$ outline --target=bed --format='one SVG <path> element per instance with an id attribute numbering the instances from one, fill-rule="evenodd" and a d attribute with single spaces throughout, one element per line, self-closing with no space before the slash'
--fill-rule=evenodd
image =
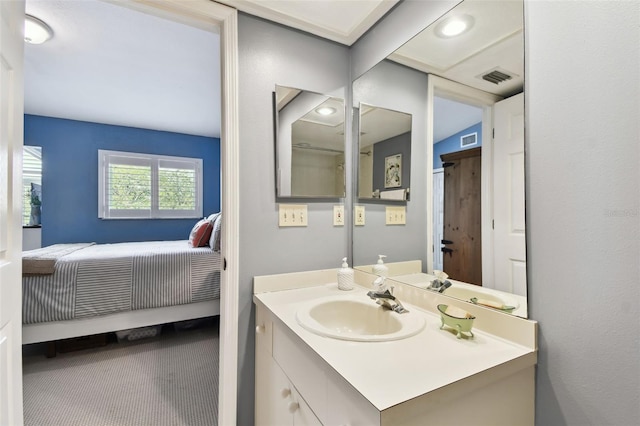
<path id="1" fill-rule="evenodd" d="M 208 245 L 194 248 L 188 240 L 105 244 L 84 243 L 76 244 L 59 244 L 40 249 L 23 252 L 23 344 L 49 341 L 219 315 L 221 254 Z"/>

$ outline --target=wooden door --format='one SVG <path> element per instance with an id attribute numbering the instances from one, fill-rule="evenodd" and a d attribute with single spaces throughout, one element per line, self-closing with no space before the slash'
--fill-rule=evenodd
<path id="1" fill-rule="evenodd" d="M 22 409 L 21 308 L 21 274 L 22 232 L 21 222 L 22 194 L 23 104 L 23 43 L 24 9 L 25 5 L 23 1 L 0 1 L 0 425 L 21 425 L 23 421 Z"/>
<path id="2" fill-rule="evenodd" d="M 445 167 L 444 178 L 444 228 L 441 251 L 443 252 L 443 270 L 453 279 L 482 286 L 482 251 L 481 228 L 481 148 L 475 148 L 440 156 Z"/>

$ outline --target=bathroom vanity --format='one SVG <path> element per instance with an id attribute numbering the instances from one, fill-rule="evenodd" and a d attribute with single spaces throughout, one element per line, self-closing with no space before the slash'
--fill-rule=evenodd
<path id="1" fill-rule="evenodd" d="M 256 368 L 255 425 L 414 425 L 418 424 L 523 425 L 534 423 L 534 372 L 537 356 L 535 322 L 496 312 L 489 309 L 461 302 L 437 293 L 416 291 L 414 287 L 397 284 L 393 292 L 411 312 L 407 314 L 385 311 L 389 315 L 410 315 L 425 323 L 418 332 L 398 340 L 357 341 L 348 335 L 343 339 L 324 336 L 308 329 L 299 313 L 310 306 L 332 300 L 352 299 L 377 306 L 366 294 L 371 287 L 372 275 L 356 271 L 356 287 L 351 291 L 339 291 L 336 282 L 336 269 L 299 273 L 254 277 L 254 302 L 256 306 Z M 452 330 L 440 329 L 441 321 L 436 309 L 438 303 L 456 304 L 476 316 L 473 338 L 458 339 Z M 335 319 L 339 325 L 341 312 L 337 309 Z"/>

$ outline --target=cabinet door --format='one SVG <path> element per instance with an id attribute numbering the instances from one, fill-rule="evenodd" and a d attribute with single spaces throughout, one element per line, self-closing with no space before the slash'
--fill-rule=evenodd
<path id="1" fill-rule="evenodd" d="M 293 411 L 293 424 L 296 426 L 322 426 L 322 423 L 318 419 L 310 408 L 302 398 L 298 392 L 293 388 L 293 397 L 294 403 L 290 407 L 291 411 Z"/>
<path id="2" fill-rule="evenodd" d="M 262 348 L 256 347 L 256 354 L 255 395 L 255 424 L 258 426 L 280 426 L 293 425 L 293 418 L 292 414 L 289 410 L 291 404 L 295 403 L 293 397 L 293 390 L 287 378 L 268 352 Z"/>

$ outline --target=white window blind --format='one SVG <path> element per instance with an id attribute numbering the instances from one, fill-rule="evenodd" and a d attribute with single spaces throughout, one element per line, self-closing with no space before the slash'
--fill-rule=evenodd
<path id="1" fill-rule="evenodd" d="M 32 200 L 35 204 L 40 203 L 41 205 L 42 200 L 32 197 L 31 184 L 41 185 L 42 177 L 42 158 L 41 147 L 27 146 L 23 146 L 23 205 L 22 224 L 23 226 L 34 225 L 31 220 Z"/>
<path id="2" fill-rule="evenodd" d="M 202 159 L 113 151 L 99 150 L 99 217 L 105 219 L 128 218 L 202 218 Z"/>

